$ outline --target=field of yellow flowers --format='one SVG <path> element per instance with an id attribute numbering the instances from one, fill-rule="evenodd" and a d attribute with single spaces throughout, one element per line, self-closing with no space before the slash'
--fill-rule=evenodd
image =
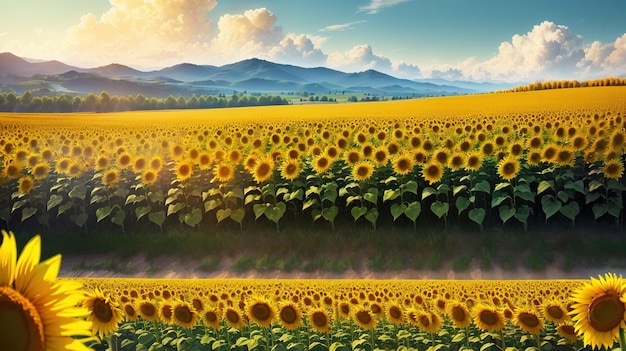
<path id="1" fill-rule="evenodd" d="M 451 224 L 476 230 L 505 225 L 526 230 L 551 222 L 571 229 L 583 223 L 622 226 L 623 217 L 626 87 L 590 87 L 584 88 L 352 104 L 309 105 L 211 110 L 40 115 L 0 114 L 0 226 L 14 231 L 55 233 L 79 231 L 87 236 L 115 230 L 130 235 L 186 228 L 209 235 L 226 227 L 252 232 L 267 227 L 280 231 L 286 224 L 329 229 L 370 227 L 378 233 L 397 226 L 418 231 L 425 227 L 446 228 Z M 40 237 L 29 240 L 18 259 L 15 236 L 4 232 L 0 254 L 0 350 L 51 348 L 131 350 L 376 350 L 575 350 L 624 345 L 626 281 L 612 273 L 590 281 L 398 281 L 154 280 L 56 279 L 61 262 L 58 255 L 40 263 Z"/>

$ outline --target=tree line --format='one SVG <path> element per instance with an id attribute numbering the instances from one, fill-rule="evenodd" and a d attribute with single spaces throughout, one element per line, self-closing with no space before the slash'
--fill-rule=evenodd
<path id="1" fill-rule="evenodd" d="M 503 91 L 504 92 L 519 92 L 541 90 L 557 89 L 570 88 L 589 87 L 612 86 L 626 86 L 626 78 L 616 78 L 611 77 L 607 78 L 590 80 L 580 82 L 576 80 L 547 81 L 543 82 L 537 82 Z"/>
<path id="2" fill-rule="evenodd" d="M 113 96 L 104 91 L 97 95 L 92 93 L 82 96 L 63 94 L 55 96 L 36 96 L 29 90 L 18 96 L 14 93 L 0 93 L 0 112 L 45 112 L 49 113 L 62 112 L 109 112 L 145 110 L 180 109 L 198 109 L 251 106 L 278 105 L 285 105 L 289 103 L 286 99 L 276 96 L 264 95 L 258 96 L 235 94 L 228 96 L 221 94 L 216 96 L 210 95 L 192 96 L 188 98 L 181 96 L 177 98 L 171 95 L 166 98 L 146 97 L 141 94 L 125 96 Z"/>

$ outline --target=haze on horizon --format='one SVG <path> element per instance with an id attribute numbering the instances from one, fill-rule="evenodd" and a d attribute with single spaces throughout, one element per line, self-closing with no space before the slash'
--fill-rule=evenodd
<path id="1" fill-rule="evenodd" d="M 355 72 L 373 69 L 401 78 L 462 80 L 500 82 L 521 82 L 566 79 L 586 80 L 609 76 L 626 77 L 626 32 L 623 23 L 626 1 L 608 0 L 598 4 L 577 0 L 567 2 L 534 0 L 519 2 L 448 0 L 289 1 L 261 0 L 222 1 L 210 0 L 65 0 L 62 7 L 56 0 L 24 0 L 12 4 L 0 14 L 0 51 L 34 59 L 58 60 L 71 65 L 88 68 L 118 63 L 142 70 L 162 68 L 184 62 L 207 65 L 222 65 L 254 57 L 276 62 L 308 67 L 323 66 L 347 72 Z"/>

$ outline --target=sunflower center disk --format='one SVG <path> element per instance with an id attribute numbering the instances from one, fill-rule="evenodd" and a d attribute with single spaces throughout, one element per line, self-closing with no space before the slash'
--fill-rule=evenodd
<path id="1" fill-rule="evenodd" d="M 184 307 L 178 307 L 180 308 L 176 308 L 174 312 L 176 319 L 184 323 L 191 323 L 193 317 L 191 312 L 188 308 Z"/>
<path id="2" fill-rule="evenodd" d="M 324 327 L 326 324 L 326 317 L 319 313 L 314 315 L 313 320 L 314 324 L 319 327 Z"/>
<path id="3" fill-rule="evenodd" d="M 0 350 L 22 351 L 39 350 L 43 350 L 45 342 L 44 328 L 38 312 L 31 302 L 16 291 L 8 287 L 0 287 Z"/>
<path id="4" fill-rule="evenodd" d="M 483 323 L 487 325 L 492 326 L 496 324 L 497 323 L 497 319 L 495 314 L 490 311 L 484 311 L 480 314 L 480 318 Z"/>
<path id="5" fill-rule="evenodd" d="M 539 321 L 537 317 L 533 315 L 526 313 L 522 313 L 519 317 L 520 322 L 524 324 L 526 326 L 530 328 L 534 328 L 538 326 L 539 325 Z"/>
<path id="6" fill-rule="evenodd" d="M 105 323 L 109 322 L 113 318 L 113 314 L 109 306 L 104 299 L 97 299 L 94 303 L 94 314 L 97 319 L 102 322 Z"/>
<path id="7" fill-rule="evenodd" d="M 454 320 L 459 321 L 464 321 L 466 316 L 465 313 L 462 308 L 456 306 L 452 308 L 452 316 Z"/>
<path id="8" fill-rule="evenodd" d="M 293 323 L 297 320 L 297 315 L 294 309 L 292 308 L 284 308 L 281 312 L 280 314 L 281 320 L 287 323 Z"/>
<path id="9" fill-rule="evenodd" d="M 253 312 L 254 317 L 258 319 L 259 320 L 264 321 L 268 319 L 270 314 L 270 311 L 267 305 L 263 304 L 259 304 L 254 307 Z"/>
<path id="10" fill-rule="evenodd" d="M 547 311 L 550 316 L 556 319 L 561 319 L 563 316 L 563 311 L 559 308 L 554 306 L 550 306 Z"/>
<path id="11" fill-rule="evenodd" d="M 623 319 L 625 310 L 624 303 L 621 302 L 618 295 L 613 290 L 594 297 L 589 305 L 588 316 L 589 324 L 595 329 L 602 332 L 610 331 L 619 326 L 620 323 Z"/>

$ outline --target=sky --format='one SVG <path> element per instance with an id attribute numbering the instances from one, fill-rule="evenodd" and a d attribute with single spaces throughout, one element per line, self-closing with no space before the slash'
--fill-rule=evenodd
<path id="1" fill-rule="evenodd" d="M 158 69 L 185 62 L 219 66 L 254 57 L 280 63 L 309 67 L 326 67 L 346 72 L 356 72 L 373 69 L 401 78 L 416 79 L 441 79 L 498 82 L 525 82 L 564 79 L 584 80 L 612 76 L 626 76 L 626 0 L 527 0 L 523 1 L 493 0 L 254 0 L 0 0 L 6 2 L 0 15 L 0 52 L 9 52 L 28 59 L 56 60 L 79 67 L 89 68 L 118 63 L 142 70 Z"/>

